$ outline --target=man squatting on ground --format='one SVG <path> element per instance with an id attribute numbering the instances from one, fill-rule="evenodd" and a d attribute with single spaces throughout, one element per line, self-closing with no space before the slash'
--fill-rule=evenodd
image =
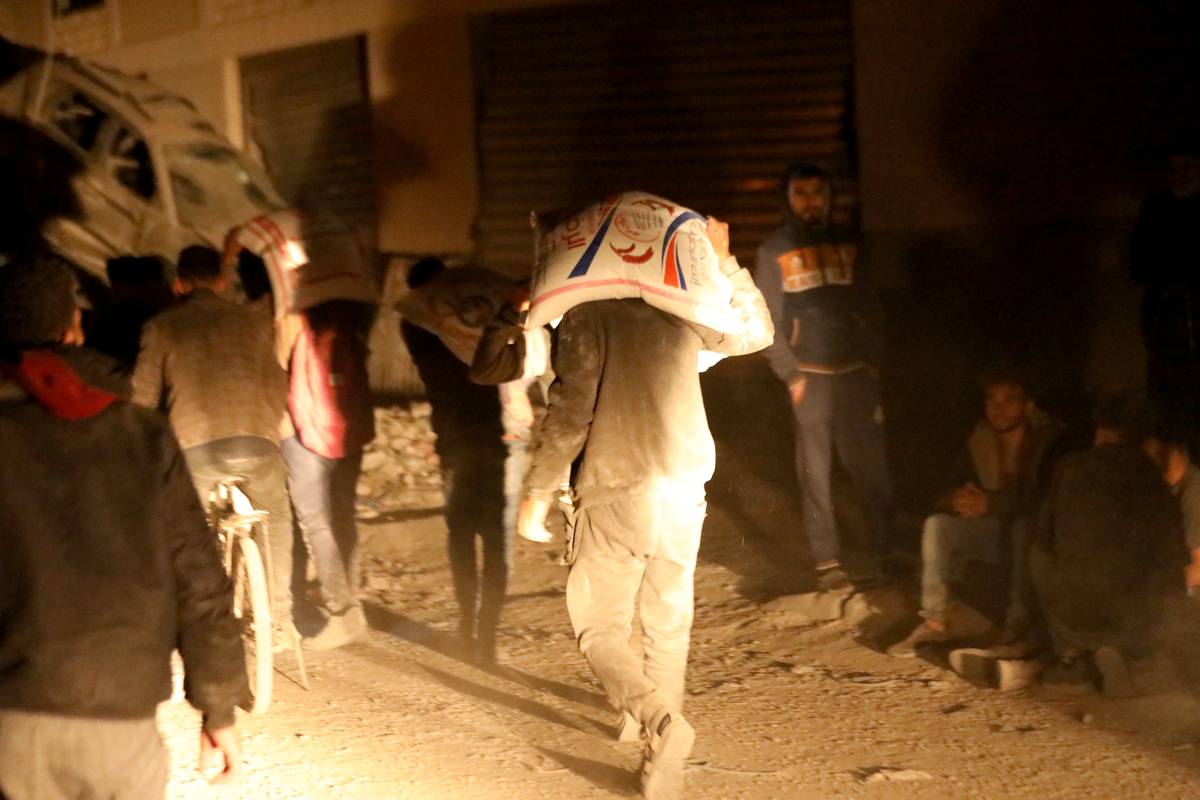
<path id="1" fill-rule="evenodd" d="M 773 333 L 767 308 L 749 276 L 729 253 L 728 226 L 710 218 L 707 232 L 733 285 L 732 307 L 744 323 L 739 335 L 721 335 L 633 299 L 586 302 L 568 310 L 554 334 L 553 365 L 557 378 L 550 391 L 548 408 L 537 433 L 517 529 L 535 539 L 567 467 L 582 454 L 573 485 L 577 501 L 570 546 L 567 608 L 583 655 L 618 708 L 633 717 L 645 732 L 647 748 L 641 777 L 646 798 L 675 798 L 682 789 L 684 763 L 694 739 L 694 731 L 681 714 L 693 605 L 693 576 L 705 510 L 704 485 L 713 475 L 716 449 L 707 426 L 697 367 L 698 353 L 704 349 L 735 356 L 765 348 Z M 635 600 L 639 600 L 645 659 L 638 658 L 629 646 Z"/>
<path id="2" fill-rule="evenodd" d="M 794 417 L 796 473 L 801 486 L 804 528 L 816 564 L 819 587 L 826 590 L 843 587 L 848 580 L 841 568 L 841 547 L 833 509 L 832 486 L 833 460 L 835 453 L 861 496 L 874 547 L 881 551 L 887 543 L 892 490 L 886 464 L 882 409 L 872 351 L 877 349 L 865 320 L 865 293 L 862 280 L 858 238 L 853 231 L 831 226 L 832 192 L 826 173 L 809 164 L 793 164 L 783 182 L 785 223 L 758 248 L 755 278 L 769 308 L 775 331 L 774 340 L 764 353 L 773 371 L 787 385 Z"/>
<path id="3" fill-rule="evenodd" d="M 235 706 L 248 689 L 238 628 L 232 614 L 232 592 L 174 434 L 161 415 L 120 399 L 122 388 L 102 381 L 117 365 L 91 351 L 60 347 L 75 312 L 74 278 L 62 264 L 18 262 L 0 267 L 0 449 L 0 625 L 0 796 L 13 800 L 75 800 L 83 796 L 138 800 L 165 796 L 168 760 L 155 724 L 155 709 L 171 692 L 170 654 L 177 647 L 183 658 L 188 700 L 203 713 L 201 770 L 216 750 L 224 756 L 223 781 L 240 771 L 240 750 L 234 726 Z"/>
<path id="4" fill-rule="evenodd" d="M 980 381 L 984 396 L 984 415 L 967 438 L 962 455 L 956 467 L 952 487 L 939 498 L 936 512 L 925 520 L 922 533 L 921 597 L 920 612 L 924 620 L 907 638 L 887 650 L 892 656 L 913 657 L 921 643 L 952 641 L 957 633 L 947 627 L 951 582 L 963 578 L 963 568 L 970 560 L 1011 567 L 1011 591 L 1005 627 L 1016 637 L 1029 627 L 1030 602 L 1025 567 L 1030 534 L 1029 527 L 1039 493 L 1043 491 L 1054 462 L 1063 426 L 1036 408 L 1022 377 L 1009 369 L 998 367 L 985 371 Z"/>
<path id="5" fill-rule="evenodd" d="M 1094 447 L 1065 456 L 1057 466 L 1038 516 L 1029 557 L 1029 576 L 1039 604 L 1039 610 L 1057 660 L 1043 676 L 1043 682 L 1063 685 L 1088 683 L 1098 671 L 1104 693 L 1121 696 L 1132 691 L 1126 660 L 1146 656 L 1162 645 L 1161 636 L 1173 596 L 1183 595 L 1182 575 L 1189 561 L 1182 534 L 1180 506 L 1158 468 L 1142 449 L 1148 433 L 1145 417 L 1128 398 L 1105 398 L 1097 405 Z"/>
<path id="6" fill-rule="evenodd" d="M 239 305 L 219 296 L 225 285 L 219 253 L 210 247 L 190 246 L 180 254 L 175 290 L 184 300 L 151 319 L 143 329 L 140 351 L 132 378 L 134 403 L 165 412 L 179 441 L 200 502 L 204 506 L 215 483 L 233 477 L 244 477 L 249 498 L 269 513 L 267 553 L 271 585 L 272 620 L 281 644 L 291 645 L 296 632 L 292 622 L 292 516 L 286 485 L 286 469 L 278 445 L 286 415 L 287 375 L 275 360 L 274 330 L 268 301 Z"/>

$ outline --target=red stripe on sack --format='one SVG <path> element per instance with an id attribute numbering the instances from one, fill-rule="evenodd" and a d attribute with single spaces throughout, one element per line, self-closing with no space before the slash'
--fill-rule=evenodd
<path id="1" fill-rule="evenodd" d="M 706 303 L 694 298 L 681 294 L 682 290 L 674 292 L 633 280 L 625 279 L 599 279 L 594 281 L 574 282 L 570 285 L 544 293 L 530 303 L 532 308 L 552 298 L 568 292 L 597 287 L 619 285 L 635 286 L 646 292 L 667 298 L 672 301 L 696 307 L 701 307 L 720 312 L 724 308 Z"/>

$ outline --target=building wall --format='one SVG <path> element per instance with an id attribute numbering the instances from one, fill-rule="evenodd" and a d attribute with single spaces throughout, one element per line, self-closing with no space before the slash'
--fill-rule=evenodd
<path id="1" fill-rule="evenodd" d="M 1127 242 L 1140 199 L 1157 186 L 1164 142 L 1181 129 L 1197 130 L 1196 27 L 1181 16 L 1185 3 L 1095 0 L 1083 15 L 1078 5 L 1015 0 L 925 0 L 900 4 L 890 0 L 854 0 L 860 188 L 872 265 L 889 301 L 889 361 L 885 366 L 893 446 L 915 464 L 936 462 L 945 452 L 926 446 L 933 441 L 952 447 L 979 407 L 974 375 L 987 362 L 1002 358 L 1029 364 L 1044 404 L 1062 414 L 1085 412 L 1086 391 L 1105 385 L 1140 386 L 1144 373 L 1144 353 L 1137 325 L 1140 290 L 1127 278 Z"/>

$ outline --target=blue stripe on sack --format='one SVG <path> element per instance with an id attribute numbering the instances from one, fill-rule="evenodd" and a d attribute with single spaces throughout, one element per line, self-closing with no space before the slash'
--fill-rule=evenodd
<path id="1" fill-rule="evenodd" d="M 568 276 L 568 279 L 585 276 L 589 269 L 599 249 L 614 218 L 621 199 L 619 197 L 608 214 L 593 239 L 576 265 Z"/>
<path id="2" fill-rule="evenodd" d="M 665 246 L 662 249 L 662 264 L 666 265 L 667 251 L 667 247 L 671 247 L 671 236 L 690 219 L 704 219 L 694 211 L 688 211 L 673 219 L 667 227 L 666 233 L 662 235 L 662 242 Z M 676 257 L 676 264 L 679 264 L 679 256 L 677 252 Z"/>

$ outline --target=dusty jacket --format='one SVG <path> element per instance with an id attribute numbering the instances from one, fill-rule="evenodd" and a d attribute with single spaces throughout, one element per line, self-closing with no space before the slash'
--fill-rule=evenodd
<path id="1" fill-rule="evenodd" d="M 14 382 L 0 379 L 0 523 L 0 707 L 78 716 L 121 718 L 153 717 L 156 705 L 170 695 L 170 653 L 177 646 L 186 664 L 188 697 L 215 728 L 230 724 L 246 683 L 239 633 L 231 612 L 231 589 L 174 436 L 159 414 L 118 399 L 90 417 L 72 421 L 60 418 L 27 396 Z M 100 357 L 73 349 L 59 351 L 86 380 L 113 367 Z"/>
<path id="2" fill-rule="evenodd" d="M 765 347 L 773 333 L 762 298 L 744 269 L 730 276 L 735 288 L 732 304 L 745 323 L 741 335 L 722 335 L 675 317 L 636 299 L 608 300 L 583 303 L 567 312 L 555 333 L 553 365 L 557 378 L 551 388 L 548 410 L 537 431 L 526 489 L 531 496 L 548 497 L 555 492 L 565 471 L 582 451 L 582 460 L 573 483 L 582 505 L 603 503 L 619 493 L 640 491 L 662 479 L 700 487 L 713 476 L 715 450 L 704 409 L 697 366 L 698 353 L 703 348 L 733 356 L 754 352 Z"/>
<path id="3" fill-rule="evenodd" d="M 1161 601 L 1169 594 L 1182 592 L 1183 568 L 1188 559 L 1181 528 L 1180 508 L 1159 471 L 1138 446 L 1103 445 L 1065 457 L 1057 467 L 1036 527 L 1035 540 L 1047 566 L 1038 574 L 1039 594 L 1048 615 L 1056 622 L 1072 630 L 1082 639 L 1145 627 L 1161 614 Z"/>
<path id="4" fill-rule="evenodd" d="M 230 437 L 255 436 L 278 442 L 285 413 L 287 393 L 287 376 L 275 360 L 273 324 L 265 307 L 238 305 L 219 298 L 210 290 L 198 289 L 176 306 L 154 317 L 143 330 L 141 349 L 132 379 L 134 403 L 165 411 L 183 449 Z"/>
<path id="5" fill-rule="evenodd" d="M 1060 422 L 1035 409 L 1029 419 L 1029 430 L 1022 449 L 1016 481 L 1008 485 L 1002 485 L 999 443 L 995 433 L 986 421 L 980 421 L 968 437 L 960 460 L 951 481 L 951 488 L 958 488 L 970 481 L 985 492 L 988 498 L 989 515 L 1011 519 L 1033 513 L 1040 499 L 1044 495 L 1055 463 L 1062 452 L 1061 446 L 1064 427 Z"/>

